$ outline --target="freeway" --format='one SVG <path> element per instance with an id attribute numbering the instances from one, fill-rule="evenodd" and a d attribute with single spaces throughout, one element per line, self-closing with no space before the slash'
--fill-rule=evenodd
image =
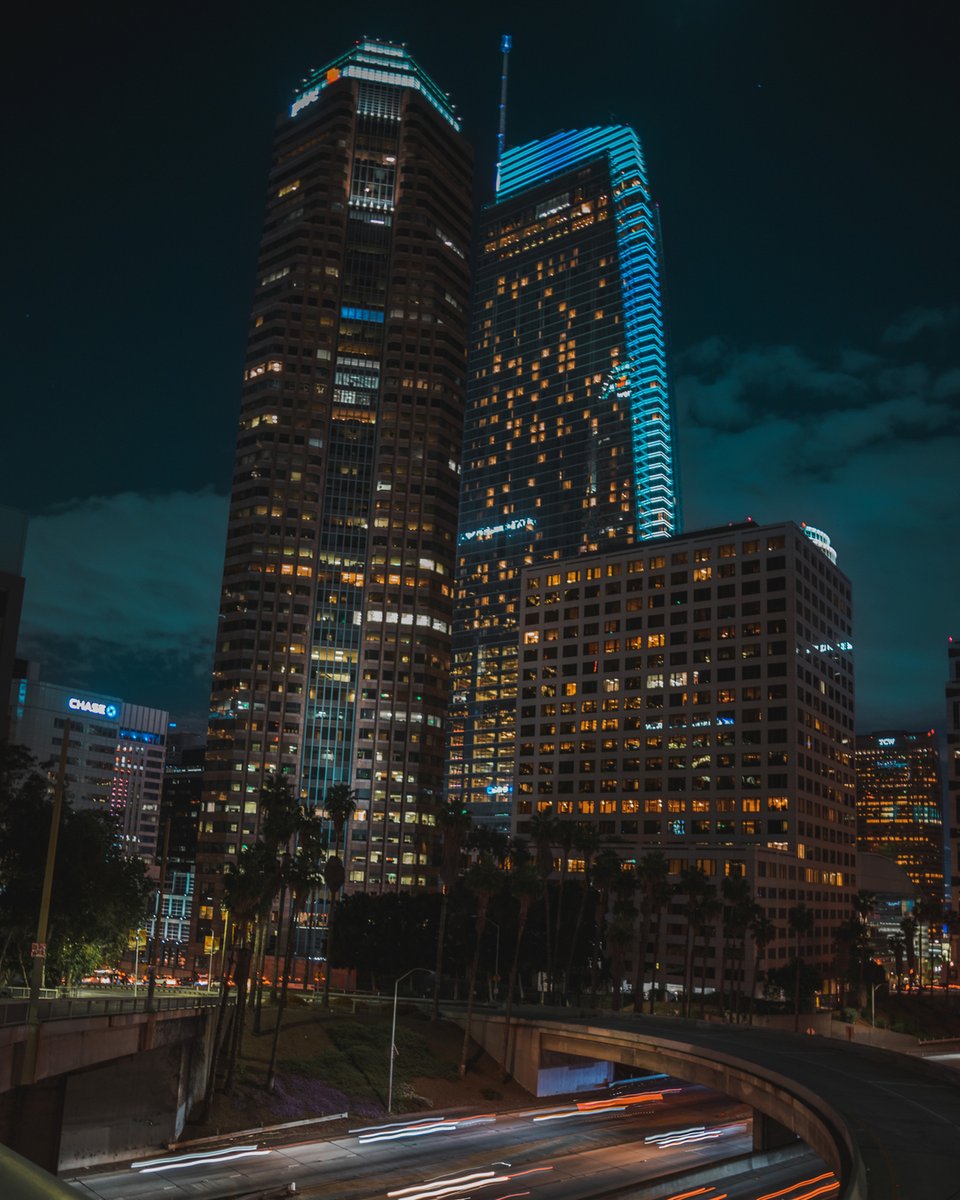
<path id="1" fill-rule="evenodd" d="M 280 1194 L 293 1183 L 297 1194 L 335 1200 L 470 1200 L 503 1200 L 529 1196 L 534 1200 L 582 1200 L 649 1183 L 660 1176 L 700 1168 L 752 1151 L 750 1110 L 719 1094 L 673 1081 L 658 1080 L 617 1095 L 569 1100 L 503 1113 L 411 1117 L 388 1124 L 356 1128 L 331 1139 L 286 1142 L 251 1139 L 212 1150 L 207 1145 L 193 1153 L 182 1151 L 142 1159 L 119 1170 L 82 1172 L 66 1181 L 87 1200 L 172 1200 L 186 1196 L 215 1200 Z M 811 1153 L 801 1157 L 786 1182 L 823 1173 L 826 1169 Z M 703 1200 L 712 1200 L 719 1193 L 703 1191 Z M 758 1195 L 755 1176 L 751 1200 Z"/>

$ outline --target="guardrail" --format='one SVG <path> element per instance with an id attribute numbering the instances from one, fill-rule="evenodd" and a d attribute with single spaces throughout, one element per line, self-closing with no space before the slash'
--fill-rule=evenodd
<path id="1" fill-rule="evenodd" d="M 91 1016 L 108 1016 L 146 1012 L 148 1007 L 146 994 L 139 996 L 63 997 L 55 999 L 42 999 L 38 1005 L 38 1015 L 41 1022 L 74 1019 Z M 172 1011 L 214 1007 L 219 1003 L 219 995 L 167 996 L 156 995 L 151 1006 L 153 1011 Z M 0 1026 L 21 1025 L 27 1020 L 29 1001 L 24 999 L 0 999 Z"/>

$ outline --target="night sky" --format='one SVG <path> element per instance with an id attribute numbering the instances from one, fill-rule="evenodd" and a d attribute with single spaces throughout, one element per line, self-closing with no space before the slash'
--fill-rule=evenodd
<path id="1" fill-rule="evenodd" d="M 4 338 L 5 433 L 0 502 L 31 514 L 22 651 L 41 661 L 43 677 L 170 709 L 180 719 L 206 711 L 243 353 L 274 120 L 300 79 L 365 35 L 403 42 L 456 102 L 477 155 L 480 200 L 488 199 L 495 145 L 501 32 L 512 33 L 508 144 L 590 124 L 629 122 L 640 133 L 664 231 L 668 325 L 680 432 L 684 518 L 687 530 L 743 519 L 807 521 L 828 531 L 854 587 L 859 729 L 943 727 L 946 635 L 960 633 L 960 310 L 957 21 L 955 3 L 761 0 L 653 0 L 495 5 L 314 3 L 84 6 L 59 12 L 23 4 L 17 28 L 6 27 Z"/>

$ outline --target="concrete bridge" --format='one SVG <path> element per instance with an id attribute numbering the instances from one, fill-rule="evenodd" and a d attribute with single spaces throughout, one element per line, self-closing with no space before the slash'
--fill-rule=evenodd
<path id="1" fill-rule="evenodd" d="M 662 1072 L 714 1088 L 753 1107 L 755 1149 L 772 1150 L 799 1138 L 812 1147 L 841 1179 L 841 1200 L 943 1200 L 960 1195 L 960 1072 L 920 1058 L 822 1038 L 716 1023 L 606 1014 L 544 1016 L 528 1010 L 511 1022 L 507 1066 L 517 1081 L 537 1096 L 599 1086 L 612 1077 L 615 1062 L 649 1072 Z M 504 1017 L 484 1014 L 473 1018 L 472 1035 L 496 1061 L 503 1062 Z"/>
<path id="2" fill-rule="evenodd" d="M 41 1000 L 39 1022 L 33 1029 L 25 1023 L 26 1005 L 13 1001 L 0 1004 L 0 1143 L 50 1171 L 111 1161 L 161 1146 L 178 1138 L 191 1105 L 203 1094 L 216 1017 L 217 997 L 158 997 L 148 1012 L 145 999 L 116 996 L 84 1000 Z M 0 1162 L 0 1195 L 7 1196 L 3 1183 L 3 1166 Z"/>

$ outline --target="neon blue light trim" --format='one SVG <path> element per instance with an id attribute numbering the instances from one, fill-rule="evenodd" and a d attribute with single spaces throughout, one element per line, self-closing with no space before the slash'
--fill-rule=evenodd
<path id="1" fill-rule="evenodd" d="M 507 150 L 501 160 L 496 196 L 498 201 L 542 184 L 585 163 L 606 158 L 611 178 L 611 198 L 619 252 L 625 339 L 625 356 L 606 381 L 605 395 L 629 402 L 631 415 L 636 537 L 645 539 L 675 535 L 682 529 L 675 481 L 677 461 L 665 347 L 658 255 L 657 217 L 649 195 L 642 149 L 636 133 L 625 125 L 559 133 L 550 138 Z"/>
<path id="2" fill-rule="evenodd" d="M 450 99 L 424 71 L 404 47 L 373 41 L 362 41 L 358 45 L 311 74 L 296 91 L 289 113 L 291 118 L 315 102 L 327 84 L 327 71 L 338 71 L 339 75 L 392 86 L 409 88 L 422 94 L 450 125 L 459 133 L 461 126 Z"/>
<path id="3" fill-rule="evenodd" d="M 364 321 L 376 323 L 384 323 L 385 318 L 383 311 L 374 310 L 348 306 L 341 307 L 341 318 L 344 319 Z"/>

